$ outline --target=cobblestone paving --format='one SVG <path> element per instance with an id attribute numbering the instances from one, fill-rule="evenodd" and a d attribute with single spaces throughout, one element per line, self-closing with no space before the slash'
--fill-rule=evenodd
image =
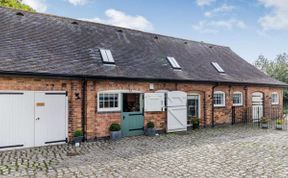
<path id="1" fill-rule="evenodd" d="M 230 126 L 221 128 L 207 129 L 203 129 L 186 133 L 161 135 L 153 138 L 143 136 L 126 138 L 116 141 L 99 141 L 92 143 L 85 143 L 75 151 L 80 155 L 71 155 L 75 150 L 71 145 L 65 145 L 51 146 L 39 148 L 18 150 L 0 152 L 0 177 L 88 177 L 137 177 L 141 178 L 146 177 L 215 177 L 219 178 L 230 177 L 278 177 L 288 177 L 288 131 L 279 131 L 271 129 L 265 130 L 243 126 Z"/>

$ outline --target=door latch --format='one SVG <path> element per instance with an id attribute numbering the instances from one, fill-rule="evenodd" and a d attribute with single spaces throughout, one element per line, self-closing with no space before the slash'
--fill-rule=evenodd
<path id="1" fill-rule="evenodd" d="M 38 118 L 37 116 L 36 120 L 40 120 L 39 116 Z"/>

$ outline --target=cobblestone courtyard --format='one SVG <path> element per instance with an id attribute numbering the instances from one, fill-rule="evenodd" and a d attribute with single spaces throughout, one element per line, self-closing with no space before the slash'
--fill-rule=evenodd
<path id="1" fill-rule="evenodd" d="M 211 177 L 288 177 L 288 132 L 270 129 L 266 130 L 242 126 L 228 126 L 228 127 L 209 129 L 203 129 L 186 133 L 161 135 L 153 138 L 144 136 L 125 138 L 118 141 L 100 141 L 92 143 L 86 143 L 76 150 L 80 155 L 72 155 L 74 147 L 65 145 L 12 151 L 0 152 L 0 177 L 16 176 L 31 177 L 122 177 Z"/>

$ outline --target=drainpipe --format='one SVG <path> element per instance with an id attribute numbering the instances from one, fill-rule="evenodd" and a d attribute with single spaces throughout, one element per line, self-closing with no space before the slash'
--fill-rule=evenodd
<path id="1" fill-rule="evenodd" d="M 204 96 L 203 100 L 204 100 L 203 105 L 204 113 L 203 111 L 204 115 L 204 128 L 206 128 L 207 121 L 206 114 L 206 92 L 204 92 Z"/>
<path id="2" fill-rule="evenodd" d="M 246 110 L 245 115 L 245 122 L 247 122 L 248 112 L 248 86 L 246 86 L 248 85 L 244 86 L 245 96 L 245 106 Z"/>
<path id="3" fill-rule="evenodd" d="M 248 107 L 248 86 L 246 86 L 248 85 L 244 86 L 245 96 L 245 107 Z"/>
<path id="4" fill-rule="evenodd" d="M 212 128 L 215 127 L 214 114 L 214 96 L 213 98 L 214 94 L 214 90 L 218 85 L 219 87 L 219 83 L 216 83 L 212 88 L 212 95 L 211 93 L 212 101 L 211 99 L 212 103 L 211 102 L 212 106 L 212 114 L 211 112 L 212 118 Z"/>
<path id="5" fill-rule="evenodd" d="M 81 121 L 82 125 L 82 129 L 84 136 L 85 140 L 87 140 L 87 80 L 84 78 L 82 81 L 82 101 L 81 108 L 82 112 Z"/>

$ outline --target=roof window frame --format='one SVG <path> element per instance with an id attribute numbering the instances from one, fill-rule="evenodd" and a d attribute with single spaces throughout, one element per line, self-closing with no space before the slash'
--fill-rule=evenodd
<path id="1" fill-rule="evenodd" d="M 178 62 L 174 57 L 168 56 L 166 58 L 168 61 L 170 65 L 173 69 L 180 70 L 182 69 Z"/>
<path id="2" fill-rule="evenodd" d="M 112 50 L 106 49 L 101 48 L 99 49 L 102 61 L 104 64 L 115 64 L 115 61 L 111 51 Z"/>

